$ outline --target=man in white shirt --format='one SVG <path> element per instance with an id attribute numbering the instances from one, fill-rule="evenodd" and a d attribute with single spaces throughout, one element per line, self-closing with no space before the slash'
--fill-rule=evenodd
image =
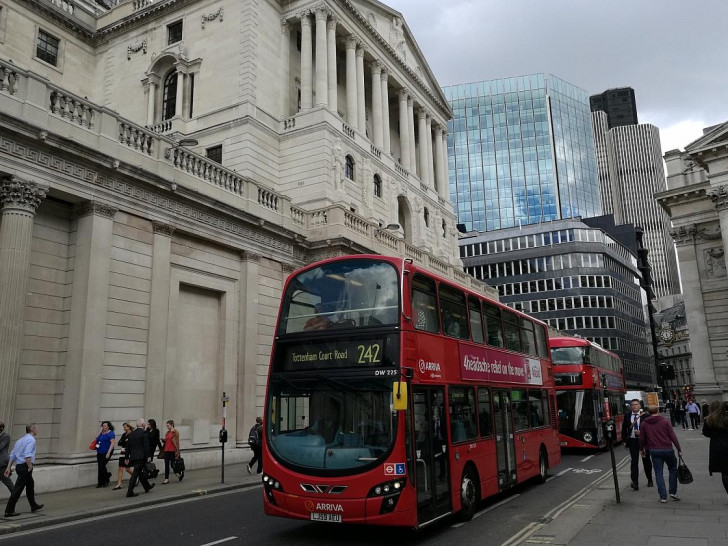
<path id="1" fill-rule="evenodd" d="M 16 465 L 17 478 L 13 492 L 7 503 L 5 511 L 5 517 L 14 517 L 20 515 L 15 510 L 16 504 L 24 489 L 32 511 L 35 512 L 43 508 L 43 504 L 36 503 L 34 493 L 34 481 L 32 475 L 36 452 L 36 442 L 35 437 L 37 433 L 37 427 L 34 423 L 26 426 L 26 435 L 17 441 L 10 455 L 10 459 L 4 473 L 5 477 L 9 477 L 13 466 Z"/>
<path id="2" fill-rule="evenodd" d="M 647 478 L 647 487 L 653 487 L 652 473 L 653 469 L 649 454 L 643 458 L 640 448 L 640 442 L 639 438 L 642 421 L 642 410 L 638 399 L 631 400 L 631 412 L 625 414 L 622 429 L 622 439 L 626 448 L 629 449 L 631 458 L 631 487 L 635 490 L 639 490 L 639 460 L 642 459 L 645 474 Z"/>

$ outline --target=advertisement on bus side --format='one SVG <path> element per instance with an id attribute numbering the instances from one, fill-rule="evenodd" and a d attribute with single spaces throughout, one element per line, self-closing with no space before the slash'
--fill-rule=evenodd
<path id="1" fill-rule="evenodd" d="M 510 353 L 503 353 L 478 347 L 468 346 L 460 346 L 461 379 L 468 380 L 524 384 L 531 385 L 543 385 L 543 380 L 540 360 Z"/>

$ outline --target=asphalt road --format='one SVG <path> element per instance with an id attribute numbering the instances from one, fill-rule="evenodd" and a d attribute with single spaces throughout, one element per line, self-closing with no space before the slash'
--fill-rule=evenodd
<path id="1" fill-rule="evenodd" d="M 268 517 L 263 514 L 261 487 L 203 497 L 61 525 L 51 528 L 0 537 L 0 546 L 19 545 L 67 546 L 86 545 L 122 546 L 151 545 L 191 546 L 236 545 L 340 545 L 397 545 L 408 544 L 427 545 L 456 544 L 460 546 L 481 545 L 485 536 L 489 545 L 502 545 L 531 524 L 540 521 L 557 507 L 597 479 L 612 471 L 609 453 L 566 453 L 558 467 L 551 469 L 549 481 L 545 484 L 525 483 L 508 493 L 484 501 L 474 519 L 464 524 L 457 523 L 455 518 L 446 519 L 419 531 L 386 528 L 317 523 Z M 618 463 L 625 455 L 625 450 L 619 446 L 615 451 Z"/>

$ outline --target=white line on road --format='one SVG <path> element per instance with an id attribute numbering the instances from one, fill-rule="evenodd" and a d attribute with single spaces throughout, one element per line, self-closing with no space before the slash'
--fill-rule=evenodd
<path id="1" fill-rule="evenodd" d="M 237 539 L 239 537 L 234 536 L 230 536 L 232 537 L 229 537 L 212 542 L 207 543 L 200 546 L 212 546 L 233 540 Z"/>
<path id="2" fill-rule="evenodd" d="M 556 475 L 556 476 L 560 476 L 565 474 L 573 470 L 574 469 L 570 467 L 568 468 L 567 468 L 557 474 Z"/>
<path id="3" fill-rule="evenodd" d="M 591 455 L 590 455 L 581 460 L 580 462 L 585 462 L 589 460 L 590 459 L 596 455 L 593 454 Z"/>
<path id="4" fill-rule="evenodd" d="M 520 496 L 520 494 L 514 494 L 514 495 L 505 499 L 474 514 L 472 519 L 475 519 L 485 513 L 490 511 L 511 501 Z M 455 528 L 459 527 L 463 525 L 468 522 L 457 523 L 450 527 Z"/>

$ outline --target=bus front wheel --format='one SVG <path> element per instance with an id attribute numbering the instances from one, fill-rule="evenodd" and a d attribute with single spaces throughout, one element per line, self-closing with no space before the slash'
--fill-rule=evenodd
<path id="1" fill-rule="evenodd" d="M 480 501 L 479 484 L 476 475 L 472 469 L 466 468 L 462 477 L 460 489 L 461 510 L 458 517 L 462 521 L 468 521 L 472 519 L 477 509 L 478 502 Z"/>

